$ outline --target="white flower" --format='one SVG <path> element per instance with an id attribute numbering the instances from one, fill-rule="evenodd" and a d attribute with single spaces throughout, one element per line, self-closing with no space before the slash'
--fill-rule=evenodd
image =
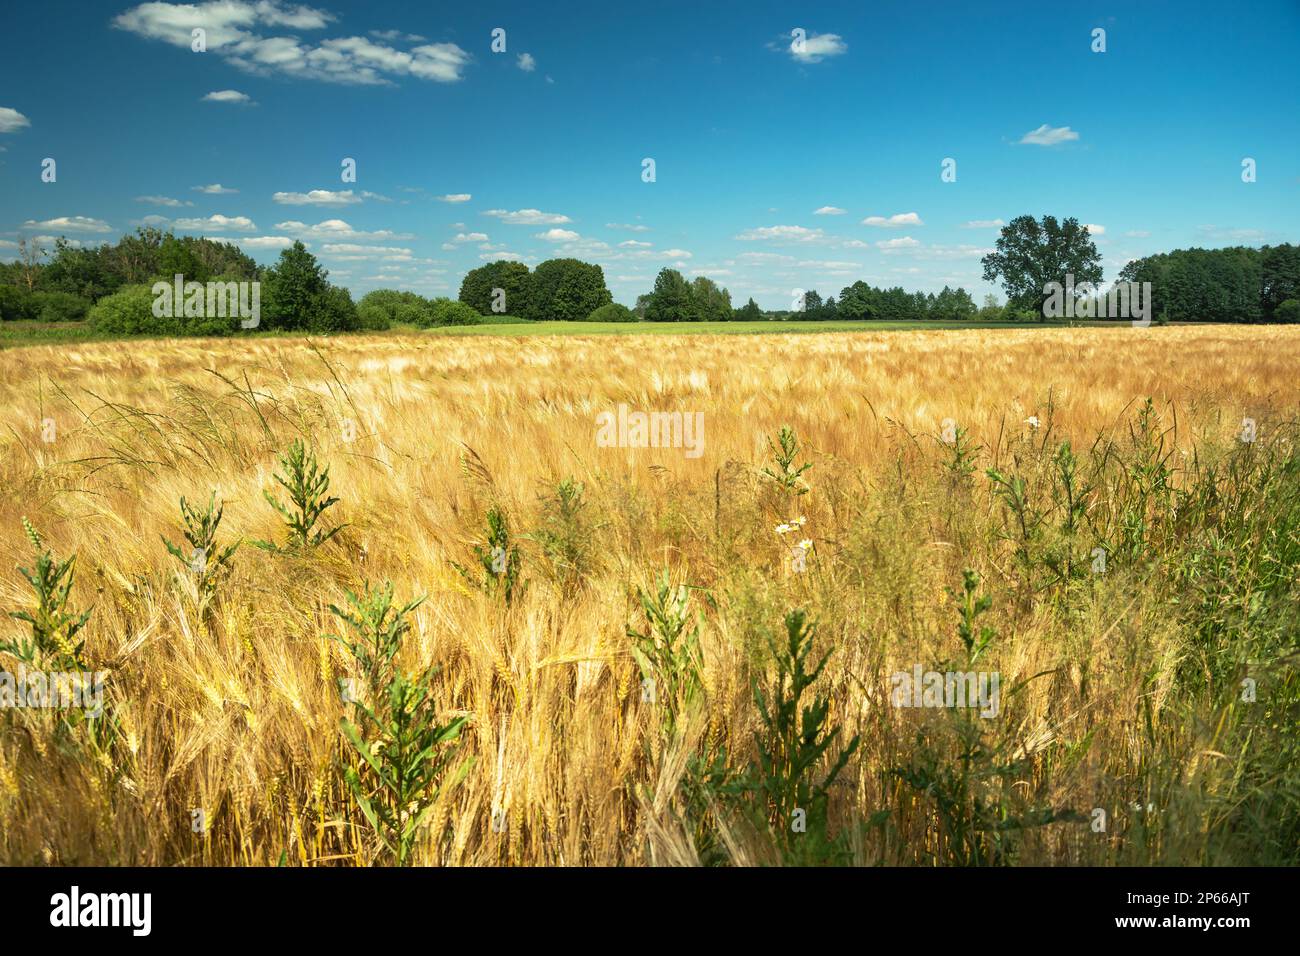
<path id="1" fill-rule="evenodd" d="M 788 523 L 783 523 L 778 525 L 775 530 L 777 534 L 783 535 L 795 529 L 796 526 Z"/>
<path id="2" fill-rule="evenodd" d="M 802 516 L 795 520 L 794 524 L 801 527 L 806 523 L 806 517 Z"/>
<path id="3" fill-rule="evenodd" d="M 1029 425 L 1031 429 L 1037 429 L 1040 425 L 1040 421 L 1037 416 L 1031 416 L 1025 420 L 1025 423 Z"/>
<path id="4" fill-rule="evenodd" d="M 799 542 L 798 547 L 805 551 L 810 551 L 813 547 L 813 542 L 809 539 L 804 539 Z"/>

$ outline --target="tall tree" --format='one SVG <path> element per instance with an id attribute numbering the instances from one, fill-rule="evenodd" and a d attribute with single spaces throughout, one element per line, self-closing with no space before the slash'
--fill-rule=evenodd
<path id="1" fill-rule="evenodd" d="M 991 282 L 1000 279 L 1010 302 L 1018 307 L 1037 309 L 1041 317 L 1043 304 L 1049 296 L 1043 288 L 1051 281 L 1065 285 L 1068 273 L 1076 286 L 1086 282 L 1100 284 L 1102 277 L 1100 257 L 1087 229 L 1072 217 L 1059 223 L 1055 217 L 1044 215 L 1040 222 L 1028 215 L 1021 215 L 1003 227 L 994 252 L 982 257 L 983 279 Z"/>
<path id="2" fill-rule="evenodd" d="M 654 288 L 647 306 L 645 318 L 649 321 L 691 321 L 694 317 L 694 305 L 690 285 L 677 269 L 663 268 L 656 277 Z"/>

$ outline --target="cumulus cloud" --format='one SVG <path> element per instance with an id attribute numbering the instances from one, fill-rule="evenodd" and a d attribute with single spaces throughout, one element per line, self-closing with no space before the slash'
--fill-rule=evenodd
<path id="1" fill-rule="evenodd" d="M 275 229 L 300 239 L 313 239 L 341 241 L 356 241 L 412 240 L 418 237 L 414 235 L 396 233 L 389 230 L 366 231 L 354 229 L 351 225 L 341 219 L 329 219 L 313 225 L 294 220 L 275 224 Z"/>
<path id="2" fill-rule="evenodd" d="M 536 234 L 535 237 L 550 242 L 555 242 L 574 241 L 580 238 L 579 234 L 575 231 L 558 228 L 553 228 L 544 232 Z"/>
<path id="3" fill-rule="evenodd" d="M 472 195 L 467 193 L 460 193 L 458 194 L 447 194 L 435 197 L 439 201 L 450 203 L 462 203 L 472 200 Z"/>
<path id="4" fill-rule="evenodd" d="M 924 224 L 918 214 L 914 212 L 896 214 L 888 217 L 876 216 L 871 216 L 863 219 L 861 224 L 874 227 L 893 228 L 909 225 L 919 226 Z"/>
<path id="5" fill-rule="evenodd" d="M 516 253 L 505 251 L 496 251 L 498 252 L 484 253 L 479 256 L 479 259 L 485 261 L 520 261 L 523 257 Z"/>
<path id="6" fill-rule="evenodd" d="M 187 218 L 173 220 L 172 224 L 175 228 L 186 231 L 216 232 L 231 231 L 255 231 L 257 227 L 248 217 L 242 216 L 229 217 L 219 214 L 215 214 L 204 218 Z"/>
<path id="7" fill-rule="evenodd" d="M 202 97 L 202 101 L 223 103 L 244 104 L 252 105 L 253 101 L 248 95 L 239 91 L 229 90 L 214 91 L 209 93 Z"/>
<path id="8" fill-rule="evenodd" d="M 536 67 L 536 62 L 534 57 L 528 53 L 521 53 L 517 59 L 517 65 L 520 70 L 527 72 L 533 72 Z"/>
<path id="9" fill-rule="evenodd" d="M 543 212 L 537 209 L 530 208 L 513 211 L 494 209 L 485 211 L 483 215 L 497 218 L 508 224 L 531 225 L 555 225 L 568 223 L 572 220 L 566 215 Z"/>
<path id="10" fill-rule="evenodd" d="M 400 257 L 411 257 L 412 249 L 401 247 L 367 246 L 351 243 L 327 243 L 322 246 L 322 252 L 329 255 L 363 258 L 383 257 L 387 258 Z"/>
<path id="11" fill-rule="evenodd" d="M 842 215 L 846 213 L 846 210 L 835 206 L 823 206 L 814 211 L 814 215 Z"/>
<path id="12" fill-rule="evenodd" d="M 824 238 L 823 230 L 794 225 L 778 225 L 747 230 L 735 236 L 735 239 L 745 241 L 783 241 L 806 242 L 817 241 Z"/>
<path id="13" fill-rule="evenodd" d="M 369 31 L 369 35 L 379 39 L 391 42 L 404 42 L 411 43 L 424 42 L 427 38 L 423 36 L 414 34 L 408 34 L 398 30 L 392 29 L 387 30 L 373 30 Z"/>
<path id="14" fill-rule="evenodd" d="M 362 199 L 350 190 L 335 191 L 320 189 L 315 189 L 306 193 L 298 192 L 275 192 L 272 197 L 276 203 L 290 205 L 305 205 L 338 206 L 360 203 Z"/>
<path id="15" fill-rule="evenodd" d="M 30 120 L 17 110 L 7 107 L 0 107 L 0 133 L 9 133 L 30 126 Z"/>
<path id="16" fill-rule="evenodd" d="M 112 20 L 114 26 L 142 37 L 190 49 L 193 29 L 200 28 L 206 32 L 206 49 L 246 72 L 345 84 L 371 85 L 392 84 L 395 77 L 410 77 L 438 82 L 458 82 L 472 57 L 455 43 L 427 43 L 400 51 L 382 40 L 415 41 L 413 35 L 397 36 L 386 31 L 368 37 L 350 36 L 323 39 L 315 43 L 299 38 L 301 32 L 324 29 L 337 19 L 333 14 L 304 5 L 289 5 L 276 0 L 212 0 L 193 4 L 147 2 L 129 9 Z M 277 27 L 292 32 L 284 35 L 273 34 Z"/>
<path id="17" fill-rule="evenodd" d="M 1046 146 L 1055 145 L 1064 142 L 1078 140 L 1080 135 L 1068 127 L 1053 128 L 1044 123 L 1038 128 L 1027 133 L 1019 140 L 1019 144 L 1028 144 Z"/>
<path id="18" fill-rule="evenodd" d="M 831 33 L 820 34 L 815 32 L 803 31 L 802 37 L 794 35 L 794 30 L 790 38 L 783 42 L 783 48 L 788 51 L 793 59 L 801 63 L 817 63 L 829 57 L 841 55 L 847 52 L 847 45 L 839 35 Z"/>
<path id="19" fill-rule="evenodd" d="M 205 194 L 214 195 L 234 194 L 239 192 L 239 189 L 225 187 L 219 184 L 212 184 L 192 187 L 192 191 L 197 191 Z"/>
<path id="20" fill-rule="evenodd" d="M 111 231 L 111 226 L 106 222 L 95 218 L 80 216 L 64 216 L 43 221 L 27 220 L 22 227 L 26 229 L 39 229 L 55 231 L 103 233 Z"/>
<path id="21" fill-rule="evenodd" d="M 888 252 L 914 248 L 920 245 L 918 241 L 908 236 L 877 242 L 876 246 L 884 252 Z"/>
<path id="22" fill-rule="evenodd" d="M 1093 236 L 1100 236 L 1105 234 L 1106 230 L 1105 225 L 1091 224 L 1084 224 L 1084 228 Z"/>
<path id="23" fill-rule="evenodd" d="M 192 206 L 193 203 L 189 201 L 182 201 L 169 197 L 158 195 L 135 196 L 135 201 L 166 207 L 175 207 Z"/>
<path id="24" fill-rule="evenodd" d="M 291 238 L 283 236 L 264 236 L 260 237 L 237 238 L 233 240 L 241 249 L 270 250 L 288 248 L 294 242 Z"/>

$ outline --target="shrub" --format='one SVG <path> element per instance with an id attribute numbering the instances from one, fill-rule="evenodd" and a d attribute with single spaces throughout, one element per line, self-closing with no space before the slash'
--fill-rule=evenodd
<path id="1" fill-rule="evenodd" d="M 358 327 L 363 330 L 385 330 L 391 327 L 392 321 L 388 312 L 380 306 L 372 303 L 367 303 L 364 298 L 357 307 Z"/>
<path id="2" fill-rule="evenodd" d="M 357 310 L 350 293 L 345 287 L 329 286 L 315 297 L 306 321 L 302 327 L 311 332 L 351 331 L 359 328 L 359 320 Z"/>
<path id="3" fill-rule="evenodd" d="M 216 317 L 183 315 L 183 305 L 176 305 L 173 316 L 156 316 L 153 311 L 156 298 L 151 285 L 134 285 L 124 287 L 116 293 L 102 299 L 90 309 L 88 316 L 91 326 L 96 332 L 124 335 L 176 336 L 185 335 L 231 335 L 239 326 L 239 316 Z"/>
<path id="4" fill-rule="evenodd" d="M 460 302 L 446 298 L 436 298 L 430 304 L 432 319 L 432 324 L 436 326 L 458 326 L 479 324 L 482 320 L 480 314 L 473 308 Z"/>
<path id="5" fill-rule="evenodd" d="M 31 319 L 35 317 L 33 297 L 26 291 L 16 286 L 10 285 L 0 285 L 0 320 L 11 321 Z"/>
<path id="6" fill-rule="evenodd" d="M 174 317 L 156 317 L 152 311 L 155 297 L 149 285 L 132 285 L 124 287 L 112 295 L 104 297 L 89 310 L 89 322 L 96 332 L 127 335 L 177 335 L 182 333 L 182 319 Z"/>
<path id="7" fill-rule="evenodd" d="M 47 322 L 71 322 L 83 320 L 91 305 L 89 301 L 77 295 L 56 291 L 36 292 L 32 297 L 34 308 L 40 321 Z"/>
<path id="8" fill-rule="evenodd" d="M 586 320 L 592 322 L 633 322 L 637 320 L 636 315 L 624 305 L 617 303 L 608 303 L 592 311 Z"/>
<path id="9" fill-rule="evenodd" d="M 410 325 L 426 329 L 435 323 L 434 311 L 430 302 L 411 293 L 412 299 L 398 303 L 396 307 L 394 321 L 399 324 Z"/>
<path id="10" fill-rule="evenodd" d="M 378 289 L 370 292 L 361 298 L 358 304 L 359 315 L 364 309 L 364 314 L 361 319 L 363 328 L 388 328 L 399 322 L 409 322 L 413 324 L 429 324 L 414 322 L 414 315 L 406 318 L 399 317 L 399 312 L 405 307 L 428 307 L 428 301 L 413 292 L 388 289 Z M 381 315 L 383 324 L 379 324 Z"/>

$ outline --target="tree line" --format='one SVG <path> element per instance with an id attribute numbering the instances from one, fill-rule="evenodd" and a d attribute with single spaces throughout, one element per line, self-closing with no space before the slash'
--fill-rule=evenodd
<path id="1" fill-rule="evenodd" d="M 1154 312 L 1162 321 L 1247 323 L 1260 322 L 1300 322 L 1300 245 L 1283 244 L 1259 248 L 1239 247 L 1212 249 L 1193 248 L 1157 254 L 1129 262 L 1120 272 L 1120 280 L 1151 284 Z"/>
<path id="2" fill-rule="evenodd" d="M 261 282 L 262 328 L 319 332 L 472 324 L 499 321 L 693 322 L 742 320 L 961 321 L 1044 321 L 1045 286 L 1072 273 L 1076 285 L 1102 282 L 1100 258 L 1087 228 L 1074 219 L 1020 216 L 1002 229 L 995 251 L 982 258 L 985 280 L 1001 282 L 1008 299 L 1004 306 L 988 295 L 979 309 L 964 287 L 931 293 L 873 286 L 860 279 L 825 298 L 816 290 L 793 290 L 788 310 L 763 310 L 751 299 L 736 309 L 729 290 L 703 275 L 689 280 L 674 268 L 660 269 L 651 291 L 639 296 L 633 310 L 614 302 L 601 266 L 571 258 L 550 259 L 531 269 L 524 263 L 502 259 L 467 272 L 456 300 L 388 289 L 372 291 L 354 303 L 348 289 L 331 284 L 326 271 L 300 241 L 283 250 L 275 264 L 261 267 L 234 243 L 143 228 L 115 243 L 82 249 L 60 237 L 51 253 L 30 240 L 20 240 L 17 260 L 0 264 L 0 320 L 89 321 L 96 330 L 118 334 L 230 334 L 239 327 L 236 317 L 154 315 L 153 283 L 182 275 L 191 282 Z M 1120 281 L 1150 283 L 1157 321 L 1300 322 L 1300 246 L 1285 244 L 1260 248 L 1184 249 L 1133 260 L 1120 272 Z"/>

